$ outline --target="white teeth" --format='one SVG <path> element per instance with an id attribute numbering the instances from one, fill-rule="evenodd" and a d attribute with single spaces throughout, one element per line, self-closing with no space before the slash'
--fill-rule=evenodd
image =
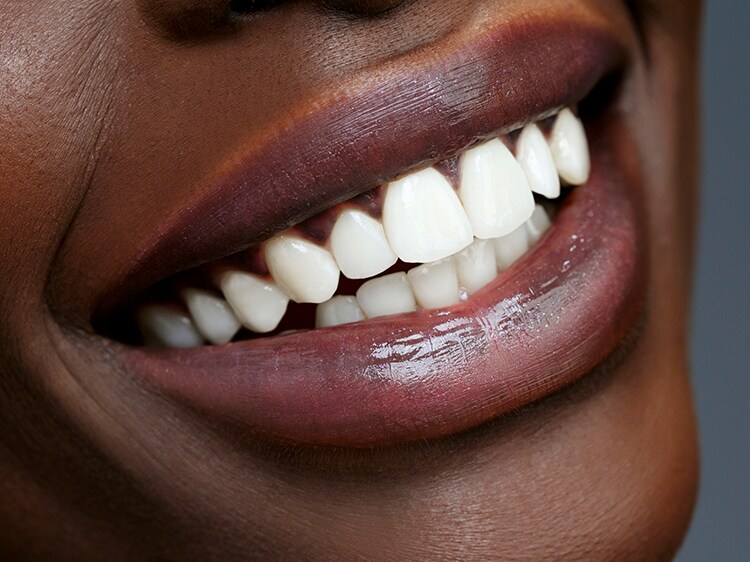
<path id="1" fill-rule="evenodd" d="M 460 159 L 461 182 L 460 187 L 460 197 L 477 238 L 490 239 L 509 234 L 529 218 L 534 208 L 534 200 L 526 175 L 508 148 L 499 139 L 494 139 L 464 153 Z"/>
<path id="2" fill-rule="evenodd" d="M 507 269 L 529 250 L 530 245 L 529 240 L 529 236 L 526 223 L 510 234 L 495 240 L 495 253 L 498 270 L 503 271 Z"/>
<path id="3" fill-rule="evenodd" d="M 367 318 L 372 318 L 416 311 L 416 302 L 405 273 L 395 273 L 368 281 L 361 286 L 357 293 L 357 300 Z"/>
<path id="4" fill-rule="evenodd" d="M 544 208 L 540 205 L 536 205 L 534 212 L 531 217 L 526 223 L 526 227 L 529 235 L 530 245 L 535 244 L 551 226 L 550 218 Z"/>
<path id="5" fill-rule="evenodd" d="M 219 279 L 219 284 L 224 295 L 240 322 L 255 333 L 267 333 L 275 330 L 285 313 L 288 305 L 289 299 L 276 285 L 257 276 L 238 271 L 229 271 L 222 274 Z"/>
<path id="6" fill-rule="evenodd" d="M 445 177 L 433 168 L 428 168 L 391 183 L 388 187 L 383 208 L 383 221 L 386 234 L 390 245 L 401 260 L 408 263 L 427 263 L 439 260 L 454 254 L 466 247 L 473 241 L 473 231 L 465 212 L 455 192 Z"/>
<path id="7" fill-rule="evenodd" d="M 532 191 L 551 199 L 559 197 L 560 193 L 560 181 L 550 149 L 542 132 L 536 124 L 530 124 L 524 128 L 518 140 L 517 159 L 525 173 Z"/>
<path id="8" fill-rule="evenodd" d="M 266 260 L 270 272 L 277 285 L 294 301 L 300 303 L 321 303 L 330 299 L 334 294 L 338 286 L 340 271 L 333 257 L 329 251 L 308 241 L 292 236 L 281 235 L 267 243 L 265 248 Z"/>
<path id="9" fill-rule="evenodd" d="M 383 227 L 379 222 L 361 211 L 347 210 L 340 214 L 336 222 L 331 235 L 331 250 L 336 261 L 343 274 L 350 279 L 362 279 L 374 276 L 386 270 L 397 262 L 397 257 L 392 250 L 386 238 Z"/>
<path id="10" fill-rule="evenodd" d="M 591 165 L 587 137 L 582 122 L 575 116 L 571 110 L 566 108 L 559 113 L 553 128 L 549 144 L 558 173 L 564 182 L 570 185 L 582 185 L 588 181 Z"/>
<path id="11" fill-rule="evenodd" d="M 365 315 L 355 297 L 351 296 L 335 296 L 330 300 L 317 306 L 316 311 L 316 328 L 332 327 L 361 321 L 365 319 Z"/>
<path id="12" fill-rule="evenodd" d="M 342 206 L 325 247 L 302 238 L 297 230 L 290 230 L 267 242 L 262 248 L 271 279 L 240 270 L 223 270 L 213 277 L 225 298 L 192 287 L 181 292 L 189 313 L 169 304 L 141 306 L 136 317 L 146 346 L 189 349 L 206 343 L 220 344 L 230 342 L 242 325 L 261 335 L 278 330 L 290 301 L 316 304 L 315 327 L 324 328 L 350 324 L 373 318 L 455 305 L 493 282 L 499 273 L 511 267 L 535 245 L 552 225 L 546 209 L 534 201 L 534 192 L 552 200 L 560 196 L 561 185 L 580 185 L 587 182 L 591 173 L 590 149 L 582 121 L 569 109 L 563 109 L 557 116 L 548 141 L 537 123 L 525 126 L 518 137 L 516 157 L 499 137 L 465 151 L 458 160 L 460 183 L 458 194 L 445 176 L 432 166 L 405 176 L 386 187 L 381 221 L 353 205 Z M 354 296 L 335 295 L 342 272 L 347 278 L 366 280 Z M 410 271 L 375 277 L 390 269 L 398 260 L 415 265 Z"/>
<path id="13" fill-rule="evenodd" d="M 408 278 L 418 303 L 422 308 L 439 308 L 453 305 L 460 302 L 460 295 L 455 261 L 450 258 L 433 263 L 424 265 L 411 269 L 408 273 Z"/>
<path id="14" fill-rule="evenodd" d="M 145 344 L 150 347 L 169 348 L 190 348 L 203 345 L 204 341 L 192 321 L 189 315 L 172 307 L 161 305 L 147 305 L 138 310 L 137 319 Z"/>
<path id="15" fill-rule="evenodd" d="M 473 244 L 455 256 L 458 276 L 460 286 L 470 293 L 474 293 L 493 281 L 497 274 L 497 270 L 494 245 L 494 241 L 484 240 L 476 240 Z"/>
<path id="16" fill-rule="evenodd" d="M 240 328 L 240 323 L 226 301 L 205 291 L 194 289 L 186 289 L 181 293 L 198 330 L 205 339 L 216 345 L 222 345 L 229 342 Z"/>

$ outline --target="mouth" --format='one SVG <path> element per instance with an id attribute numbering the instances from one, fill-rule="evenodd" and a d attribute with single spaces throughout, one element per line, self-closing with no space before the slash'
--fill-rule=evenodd
<path id="1" fill-rule="evenodd" d="M 96 308 L 95 327 L 108 338 L 114 360 L 164 394 L 216 420 L 233 425 L 259 437 L 313 445 L 367 447 L 434 438 L 462 431 L 552 394 L 586 375 L 616 349 L 639 318 L 646 285 L 640 182 L 631 135 L 620 115 L 620 82 L 627 64 L 626 50 L 612 34 L 594 23 L 530 22 L 487 29 L 457 49 L 454 36 L 445 51 L 404 74 L 373 77 L 292 117 L 287 125 L 249 140 L 186 210 L 168 220 L 120 281 L 105 291 Z"/>
<path id="2" fill-rule="evenodd" d="M 155 348 L 191 348 L 206 344 L 221 345 L 266 334 L 282 335 L 295 331 L 326 328 L 422 310 L 446 309 L 462 303 L 491 283 L 539 241 L 551 225 L 550 214 L 558 210 L 562 184 L 572 187 L 587 183 L 590 175 L 590 155 L 585 131 L 580 119 L 567 107 L 556 116 L 471 147 L 457 156 L 417 170 L 327 210 L 246 251 L 172 277 L 150 291 L 135 308 L 138 331 L 129 338 Z M 535 195 L 544 199 L 544 204 L 535 202 Z M 113 325 L 127 325 L 118 318 Z"/>

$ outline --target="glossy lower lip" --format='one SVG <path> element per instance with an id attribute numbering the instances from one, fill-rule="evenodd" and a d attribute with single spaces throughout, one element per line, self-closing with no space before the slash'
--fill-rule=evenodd
<path id="1" fill-rule="evenodd" d="M 593 369 L 617 347 L 640 314 L 646 283 L 639 172 L 630 155 L 636 153 L 628 132 L 615 111 L 595 123 L 592 178 L 587 185 L 576 189 L 566 201 L 549 232 L 530 254 L 467 302 L 447 310 L 425 311 L 347 326 L 236 343 L 227 346 L 160 352 L 112 344 L 113 359 L 160 391 L 213 418 L 240 425 L 245 433 L 297 443 L 353 447 L 374 446 L 438 437 L 464 430 L 555 392 Z M 587 29 L 557 25 L 552 36 L 533 28 L 536 62 L 554 61 L 545 39 L 583 53 L 584 63 L 568 65 L 569 75 L 552 86 L 516 97 L 500 110 L 463 101 L 461 119 L 427 114 L 415 119 L 433 125 L 432 134 L 415 134 L 395 152 L 379 153 L 368 137 L 358 137 L 357 118 L 372 105 L 352 110 L 353 140 L 336 160 L 322 164 L 310 185 L 339 176 L 342 183 L 302 202 L 308 214 L 356 194 L 347 187 L 357 171 L 372 185 L 414 162 L 445 154 L 467 143 L 470 136 L 507 128 L 545 109 L 579 101 L 616 62 L 618 50 L 606 35 Z M 202 256 L 210 260 L 221 244 L 241 246 L 254 236 L 282 229 L 301 218 L 299 204 L 277 205 L 274 212 L 260 209 L 254 226 L 236 216 L 236 197 L 246 197 L 237 176 L 254 169 L 261 178 L 266 164 L 283 150 L 272 142 L 251 155 L 199 204 L 200 219 L 210 223 L 223 217 L 226 224 L 219 238 L 198 237 L 200 242 L 177 253 L 175 240 L 184 240 L 193 222 L 181 220 L 153 245 L 136 267 L 127 291 L 147 281 L 144 264 L 167 271 Z M 483 74 L 509 72 L 492 55 L 507 49 L 521 58 L 530 55 L 517 45 L 524 35 L 483 36 L 476 49 Z M 336 106 L 323 109 L 294 130 L 302 136 L 324 130 Z M 416 107 L 384 113 L 378 127 L 398 127 Z M 352 172 L 353 155 L 364 155 L 360 169 Z M 511 55 L 511 73 L 520 71 Z M 241 235 L 243 225 L 253 231 Z"/>

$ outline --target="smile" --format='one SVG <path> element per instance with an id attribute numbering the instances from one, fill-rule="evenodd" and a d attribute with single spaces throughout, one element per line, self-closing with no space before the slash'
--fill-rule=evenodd
<path id="1" fill-rule="evenodd" d="M 215 281 L 213 291 L 191 287 L 180 290 L 186 309 L 160 304 L 140 307 L 139 324 L 145 341 L 154 347 L 189 348 L 208 342 L 219 345 L 229 343 L 243 326 L 255 334 L 276 331 L 291 302 L 316 304 L 315 327 L 324 328 L 418 310 L 450 307 L 468 299 L 516 262 L 550 227 L 548 212 L 534 201 L 534 192 L 553 201 L 560 196 L 561 182 L 569 186 L 585 184 L 591 171 L 588 144 L 581 121 L 567 108 L 551 122 L 547 139 L 536 123 L 501 139 L 494 138 L 466 151 L 454 159 L 412 173 L 328 211 L 285 232 L 243 256 L 245 263 L 255 265 L 255 271 L 214 263 L 202 269 L 203 278 Z M 353 296 L 338 293 L 341 273 L 348 280 L 362 280 Z M 404 272 L 381 275 L 400 261 L 402 265 L 423 263 Z M 304 312 L 286 324 L 287 329 L 303 329 Z M 507 148 L 515 138 L 516 156 Z M 451 169 L 457 185 L 450 182 Z M 316 235 L 326 243 L 315 243 Z"/>
<path id="2" fill-rule="evenodd" d="M 584 376 L 615 351 L 640 317 L 646 282 L 638 167 L 634 162 L 631 135 L 619 117 L 617 80 L 626 63 L 618 40 L 596 24 L 538 22 L 474 35 L 469 44 L 411 74 L 408 91 L 399 76 L 364 82 L 296 117 L 284 129 L 248 142 L 184 213 L 169 221 L 118 283 L 99 299 L 95 317 L 116 361 L 162 393 L 219 420 L 263 438 L 317 445 L 366 447 L 438 437 L 461 431 L 550 395 Z M 254 200 L 248 185 L 267 187 L 267 202 Z M 290 147 L 300 148 L 290 161 Z"/>

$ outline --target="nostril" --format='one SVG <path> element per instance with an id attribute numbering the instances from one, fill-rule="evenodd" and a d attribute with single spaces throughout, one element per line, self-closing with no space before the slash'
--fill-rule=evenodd
<path id="1" fill-rule="evenodd" d="M 167 36 L 178 39 L 183 39 L 210 34 L 224 26 L 229 22 L 230 10 L 230 0 L 137 0 L 138 9 L 143 16 L 145 22 Z"/>
<path id="2" fill-rule="evenodd" d="M 235 13 L 244 14 L 262 10 L 278 4 L 285 0 L 230 0 L 230 10 Z"/>
<path id="3" fill-rule="evenodd" d="M 325 0 L 326 4 L 334 9 L 360 15 L 376 15 L 385 12 L 405 3 L 406 0 Z"/>
<path id="4" fill-rule="evenodd" d="M 234 29 L 232 15 L 245 15 L 263 11 L 284 3 L 288 0 L 136 0 L 136 4 L 143 17 L 144 22 L 169 38 L 179 40 L 188 40 Z M 323 4 L 334 10 L 351 14 L 366 16 L 382 14 L 411 0 L 318 0 Z"/>

